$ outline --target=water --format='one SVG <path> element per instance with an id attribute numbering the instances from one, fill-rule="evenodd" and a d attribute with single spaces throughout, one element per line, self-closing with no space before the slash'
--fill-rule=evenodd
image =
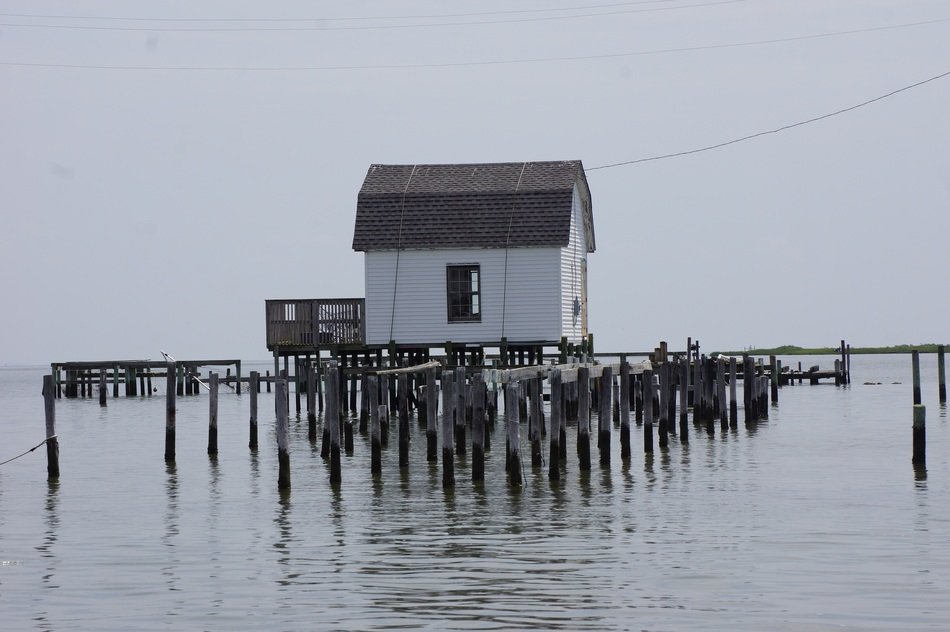
<path id="1" fill-rule="evenodd" d="M 0 611 L 4 630 L 291 630 L 316 629 L 825 630 L 950 629 L 950 485 L 950 437 L 945 410 L 937 404 L 935 357 L 922 357 L 924 403 L 928 413 L 928 468 L 924 476 L 911 468 L 911 382 L 908 356 L 854 356 L 852 387 L 798 386 L 783 388 L 767 422 L 709 436 L 691 426 L 688 447 L 672 437 L 669 450 L 644 457 L 641 427 L 632 427 L 633 458 L 626 468 L 619 456 L 619 431 L 614 427 L 612 466 L 594 469 L 588 476 L 579 473 L 569 426 L 568 469 L 562 483 L 548 483 L 546 469 L 532 472 L 528 458 L 524 491 L 509 492 L 504 472 L 504 436 L 496 431 L 487 459 L 485 486 L 473 486 L 466 457 L 457 460 L 455 492 L 441 489 L 441 467 L 425 463 L 425 437 L 413 422 L 412 467 L 400 473 L 395 438 L 384 452 L 382 480 L 370 479 L 368 441 L 357 434 L 355 454 L 343 459 L 343 484 L 336 491 L 328 485 L 328 466 L 307 439 L 306 421 L 291 423 L 292 492 L 278 494 L 276 447 L 272 396 L 261 393 L 261 450 L 252 454 L 246 447 L 249 396 L 221 395 L 218 460 L 207 456 L 207 396 L 179 398 L 177 466 L 164 464 L 164 397 L 112 400 L 104 411 L 95 399 L 56 401 L 62 476 L 59 485 L 47 485 L 44 447 L 0 468 Z M 43 438 L 42 368 L 0 369 L 0 461 L 24 451 Z M 829 365 L 828 357 L 802 359 L 803 365 Z"/>

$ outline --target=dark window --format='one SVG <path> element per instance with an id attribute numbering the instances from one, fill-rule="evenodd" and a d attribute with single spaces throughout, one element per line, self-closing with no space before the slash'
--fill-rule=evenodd
<path id="1" fill-rule="evenodd" d="M 478 265 L 448 265 L 447 269 L 447 292 L 448 322 L 480 322 L 480 273 Z"/>

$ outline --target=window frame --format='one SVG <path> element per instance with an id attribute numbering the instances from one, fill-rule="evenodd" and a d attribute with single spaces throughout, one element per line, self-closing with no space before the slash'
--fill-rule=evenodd
<path id="1" fill-rule="evenodd" d="M 447 320 L 448 324 L 461 323 L 474 323 L 481 322 L 482 302 L 480 264 L 446 264 L 446 294 Z M 477 275 L 472 283 L 472 271 Z M 462 308 L 468 306 L 467 314 Z M 462 285 L 467 282 L 467 289 Z M 456 277 L 452 278 L 455 272 Z M 457 299 L 453 303 L 453 298 Z"/>

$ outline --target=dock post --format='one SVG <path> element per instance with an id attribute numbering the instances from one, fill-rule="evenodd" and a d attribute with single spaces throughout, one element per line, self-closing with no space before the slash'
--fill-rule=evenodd
<path id="1" fill-rule="evenodd" d="M 317 431 L 315 401 L 316 379 L 314 368 L 310 362 L 307 362 L 305 366 L 307 397 L 308 439 L 312 442 L 316 441 L 316 433 Z"/>
<path id="2" fill-rule="evenodd" d="M 258 398 L 260 375 L 258 371 L 251 371 L 249 388 L 250 394 L 249 440 L 248 447 L 252 450 L 256 450 L 258 446 L 258 424 L 257 420 L 258 412 Z"/>
<path id="3" fill-rule="evenodd" d="M 475 374 L 472 379 L 471 387 L 472 397 L 472 482 L 476 483 L 484 481 L 484 468 L 485 438 L 486 430 L 483 410 L 484 394 L 484 385 L 481 374 Z"/>
<path id="4" fill-rule="evenodd" d="M 166 363 L 166 418 L 165 441 L 165 451 L 164 456 L 166 463 L 174 463 L 176 455 L 176 395 L 177 391 L 176 387 L 177 377 L 176 364 L 173 360 Z"/>
<path id="5" fill-rule="evenodd" d="M 408 395 L 407 391 L 408 387 L 407 376 L 404 372 L 397 374 L 397 403 L 398 425 L 399 459 L 399 468 L 409 467 L 409 426 L 408 403 Z"/>
<path id="6" fill-rule="evenodd" d="M 600 458 L 600 465 L 605 466 L 610 464 L 610 451 L 612 401 L 612 368 L 606 365 L 603 369 L 600 384 L 600 396 L 598 422 L 598 443 Z"/>
<path id="7" fill-rule="evenodd" d="M 945 349 L 944 345 L 938 345 L 937 350 L 939 400 L 939 403 L 943 404 L 947 402 L 946 387 L 945 354 Z"/>
<path id="8" fill-rule="evenodd" d="M 389 432 L 389 423 L 390 419 L 388 399 L 389 401 L 389 384 L 390 380 L 387 375 L 377 376 L 377 398 L 374 405 L 383 404 L 387 404 L 386 411 L 388 413 L 380 418 L 381 432 L 381 445 L 384 447 L 388 446 Z"/>
<path id="9" fill-rule="evenodd" d="M 730 357 L 729 376 L 730 402 L 729 400 L 729 419 L 730 427 L 737 428 L 737 361 L 735 357 Z"/>
<path id="10" fill-rule="evenodd" d="M 520 452 L 520 385 L 516 382 L 509 382 L 506 386 L 506 396 L 505 400 L 508 443 L 508 475 L 510 487 L 519 487 L 523 485 Z"/>
<path id="11" fill-rule="evenodd" d="M 266 392 L 271 394 L 272 390 L 272 382 L 271 375 L 269 370 L 266 370 L 265 374 L 266 388 Z"/>
<path id="12" fill-rule="evenodd" d="M 437 434 L 438 414 L 438 395 L 437 372 L 435 367 L 430 367 L 426 373 L 426 405 L 427 451 L 427 461 L 431 463 L 437 462 L 438 458 L 438 438 Z"/>
<path id="13" fill-rule="evenodd" d="M 217 439 L 218 433 L 218 407 L 219 375 L 215 372 L 209 373 L 209 386 L 210 390 L 209 397 L 209 415 L 208 442 L 207 453 L 211 456 L 217 455 L 218 451 L 218 443 Z"/>
<path id="14" fill-rule="evenodd" d="M 543 465 L 541 420 L 542 414 L 541 406 L 542 404 L 541 387 L 542 383 L 540 378 L 533 378 L 528 381 L 528 396 L 530 401 L 529 416 L 529 439 L 531 443 L 531 450 L 532 468 L 539 468 Z"/>
<path id="15" fill-rule="evenodd" d="M 370 413 L 370 407 L 376 405 L 375 401 L 371 403 L 368 397 L 368 383 L 367 381 L 368 375 L 364 373 L 361 377 L 360 384 L 359 429 L 360 435 L 366 435 L 368 431 L 368 425 Z"/>
<path id="16" fill-rule="evenodd" d="M 920 374 L 919 351 L 915 350 L 912 353 L 913 388 L 913 404 L 916 406 L 922 404 Z"/>
<path id="17" fill-rule="evenodd" d="M 48 480 L 55 481 L 60 477 L 58 440 L 56 436 L 55 419 L 55 404 L 56 392 L 53 375 L 45 375 L 43 379 L 43 385 L 42 392 L 44 399 L 46 443 L 47 461 Z"/>
<path id="18" fill-rule="evenodd" d="M 578 409 L 577 422 L 577 453 L 579 461 L 579 468 L 582 472 L 591 470 L 590 447 L 590 372 L 588 366 L 580 366 L 577 372 Z"/>
<path id="19" fill-rule="evenodd" d="M 729 422 L 728 405 L 726 397 L 726 367 L 725 358 L 721 355 L 717 358 L 716 371 L 716 381 L 718 409 L 717 413 L 720 419 L 720 427 L 722 431 L 728 430 Z"/>
<path id="20" fill-rule="evenodd" d="M 289 455 L 288 420 L 288 400 L 287 396 L 288 384 L 284 377 L 276 381 L 275 390 L 276 424 L 276 433 L 278 448 L 278 490 L 288 490 L 291 485 Z"/>
<path id="21" fill-rule="evenodd" d="M 647 455 L 653 453 L 653 405 L 652 370 L 645 370 L 641 376 L 643 395 L 643 408 L 644 426 L 643 430 L 644 438 L 644 451 Z"/>
<path id="22" fill-rule="evenodd" d="M 106 374 L 106 368 L 100 368 L 98 389 L 99 401 L 100 407 L 107 407 L 107 397 Z"/>
<path id="23" fill-rule="evenodd" d="M 658 443 L 660 448 L 664 448 L 668 447 L 669 439 L 668 397 L 669 393 L 669 362 L 663 362 L 659 367 L 659 411 Z"/>
<path id="24" fill-rule="evenodd" d="M 924 466 L 926 462 L 926 432 L 925 419 L 926 415 L 925 406 L 916 403 L 913 407 L 913 446 L 912 463 L 916 466 Z"/>
<path id="25" fill-rule="evenodd" d="M 626 362 L 626 357 L 622 355 L 620 358 L 620 380 L 618 401 L 620 414 L 620 428 L 621 458 L 623 462 L 628 462 L 631 456 L 630 439 L 630 429 L 629 425 L 630 417 L 630 365 Z"/>
<path id="26" fill-rule="evenodd" d="M 112 382 L 112 394 L 113 398 L 119 398 L 119 368 L 117 364 L 113 365 Z"/>
<path id="27" fill-rule="evenodd" d="M 363 395 L 367 402 L 369 421 L 369 430 L 371 446 L 371 475 L 379 475 L 381 472 L 381 429 L 380 420 L 383 415 L 382 412 L 383 407 L 377 403 L 378 391 L 377 377 L 373 375 L 366 376 L 366 390 Z"/>
<path id="28" fill-rule="evenodd" d="M 341 398 L 340 373 L 342 372 L 335 362 L 332 362 L 327 371 L 326 398 L 326 413 L 324 419 L 324 425 L 329 428 L 329 445 L 330 475 L 329 479 L 331 484 L 335 485 L 341 483 L 341 446 L 340 435 Z"/>
<path id="29" fill-rule="evenodd" d="M 455 453 L 460 456 L 466 454 L 466 399 L 465 395 L 466 387 L 466 371 L 464 366 L 457 366 L 455 370 L 455 379 L 454 383 L 455 391 L 455 409 L 454 413 L 455 425 Z"/>
<path id="30" fill-rule="evenodd" d="M 743 385 L 744 407 L 744 422 L 748 424 L 754 421 L 753 412 L 753 385 L 754 379 L 752 367 L 752 359 L 747 355 L 743 355 Z"/>
<path id="31" fill-rule="evenodd" d="M 562 412 L 560 404 L 562 400 L 561 393 L 562 389 L 560 369 L 555 368 L 550 371 L 550 416 L 551 420 L 549 436 L 549 480 L 554 481 L 560 480 L 560 449 L 559 444 L 561 421 L 560 417 Z"/>
<path id="32" fill-rule="evenodd" d="M 680 442 L 684 444 L 689 443 L 688 435 L 689 431 L 688 426 L 688 384 L 690 371 L 689 370 L 689 363 L 687 360 L 680 369 L 679 399 L 680 401 L 679 419 L 680 431 Z"/>
<path id="33" fill-rule="evenodd" d="M 454 390 L 452 369 L 444 369 L 441 377 L 442 389 L 442 483 L 443 489 L 453 488 L 455 484 L 453 447 L 454 443 L 453 430 L 455 425 L 454 418 L 456 399 Z"/>

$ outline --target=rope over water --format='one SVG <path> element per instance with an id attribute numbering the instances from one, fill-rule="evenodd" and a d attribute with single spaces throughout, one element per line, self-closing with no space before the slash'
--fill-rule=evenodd
<path id="1" fill-rule="evenodd" d="M 53 435 L 48 437 L 32 448 L 16 456 L 2 462 L 0 462 L 0 466 L 4 465 L 24 456 L 34 451 L 39 448 L 45 444 L 49 441 L 57 438 L 57 435 Z"/>

